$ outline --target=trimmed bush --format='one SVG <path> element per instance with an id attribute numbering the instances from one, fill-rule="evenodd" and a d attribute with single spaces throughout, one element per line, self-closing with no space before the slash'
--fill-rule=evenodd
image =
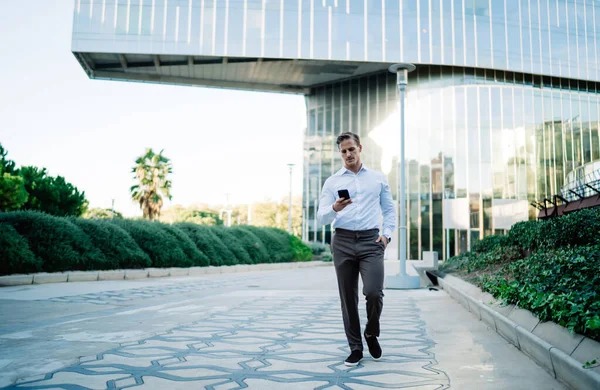
<path id="1" fill-rule="evenodd" d="M 203 225 L 199 225 L 192 223 L 178 223 L 174 225 L 184 232 L 196 245 L 202 252 L 206 254 L 210 261 L 209 265 L 218 266 L 226 264 L 232 264 L 235 258 L 235 256 L 222 242 L 218 236 L 214 233 L 210 227 Z"/>
<path id="2" fill-rule="evenodd" d="M 205 254 L 200 251 L 196 245 L 185 232 L 174 226 L 163 224 L 159 224 L 160 228 L 161 228 L 173 237 L 178 242 L 179 246 L 186 255 L 190 261 L 193 266 L 208 266 L 210 262 L 209 258 Z"/>
<path id="3" fill-rule="evenodd" d="M 300 239 L 293 235 L 289 235 L 290 246 L 292 251 L 294 254 L 294 261 L 311 261 L 313 256 L 311 248 L 300 240 Z"/>
<path id="4" fill-rule="evenodd" d="M 103 252 L 107 260 L 107 265 L 114 269 L 118 268 L 123 269 L 133 269 L 149 267 L 152 263 L 150 257 L 140 248 L 132 237 L 122 228 L 105 220 L 91 220 L 80 218 L 72 218 L 69 220 L 83 230 L 90 238 L 93 244 Z"/>
<path id="5" fill-rule="evenodd" d="M 265 228 L 260 228 L 253 226 L 248 225 L 244 225 L 239 227 L 250 232 L 259 238 L 263 244 L 269 256 L 267 262 L 272 263 L 281 262 L 284 257 L 285 249 L 279 239 L 270 232 Z"/>
<path id="6" fill-rule="evenodd" d="M 119 220 L 115 219 L 109 221 L 128 232 L 138 245 L 150 258 L 152 262 L 152 267 L 188 267 L 193 265 L 191 261 L 181 248 L 177 239 L 162 228 L 160 222 L 152 222 L 140 220 L 133 221 L 131 220 Z"/>
<path id="7" fill-rule="evenodd" d="M 241 240 L 237 238 L 235 234 L 229 228 L 221 226 L 214 226 L 211 230 L 215 233 L 228 248 L 235 256 L 235 263 L 226 265 L 243 264 L 251 264 L 253 263 L 252 259 L 249 254 L 246 250 Z"/>
<path id="8" fill-rule="evenodd" d="M 263 228 L 268 232 L 272 234 L 278 241 L 282 249 L 280 253 L 280 262 L 293 262 L 295 259 L 295 254 L 292 249 L 292 246 L 290 242 L 290 235 L 286 231 L 276 228 Z"/>
<path id="9" fill-rule="evenodd" d="M 43 261 L 42 270 L 48 272 L 58 272 L 72 270 L 83 270 L 106 269 L 107 260 L 104 255 L 98 248 L 94 247 L 89 237 L 77 226 L 69 222 L 66 218 L 56 217 L 37 211 L 19 211 L 15 212 L 0 213 L 0 222 L 4 222 L 10 225 L 20 234 L 28 240 L 30 249 L 37 257 Z"/>
<path id="10" fill-rule="evenodd" d="M 27 240 L 23 237 L 11 226 L 4 223 L 0 223 L 0 275 L 6 275 L 18 273 L 33 273 L 39 271 L 42 267 L 42 261 L 36 257 L 30 249 Z"/>
<path id="11" fill-rule="evenodd" d="M 262 242 L 259 237 L 249 231 L 238 226 L 235 226 L 230 228 L 231 233 L 237 237 L 244 248 L 250 256 L 254 264 L 263 263 L 268 263 L 270 259 L 269 253 L 267 251 L 264 244 Z"/>

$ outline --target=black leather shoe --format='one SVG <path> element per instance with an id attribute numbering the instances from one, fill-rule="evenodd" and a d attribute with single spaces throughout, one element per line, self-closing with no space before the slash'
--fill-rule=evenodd
<path id="1" fill-rule="evenodd" d="M 360 361 L 363 357 L 363 355 L 362 351 L 356 350 L 354 350 L 348 357 L 344 362 L 345 365 L 350 367 L 357 366 Z"/>
<path id="2" fill-rule="evenodd" d="M 368 337 L 365 332 L 365 334 L 364 334 L 368 347 L 369 351 L 373 359 L 377 361 L 377 360 L 381 359 L 382 355 L 382 350 L 376 336 L 372 336 Z"/>

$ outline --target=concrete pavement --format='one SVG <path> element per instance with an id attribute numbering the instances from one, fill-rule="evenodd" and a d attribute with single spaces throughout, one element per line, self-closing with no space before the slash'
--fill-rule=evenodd
<path id="1" fill-rule="evenodd" d="M 119 389 L 123 388 L 168 389 L 206 388 L 211 389 L 373 389 L 377 388 L 436 389 L 564 389 L 550 375 L 449 297 L 445 292 L 425 289 L 408 291 L 385 291 L 381 341 L 385 358 L 375 363 L 366 352 L 360 366 L 353 368 L 344 367 L 343 360 L 349 352 L 344 335 L 333 267 L 122 281 L 110 281 L 6 287 L 0 289 L 0 387 L 25 388 Z M 385 268 L 394 273 L 398 264 L 390 263 Z M 364 298 L 360 305 L 364 326 Z"/>

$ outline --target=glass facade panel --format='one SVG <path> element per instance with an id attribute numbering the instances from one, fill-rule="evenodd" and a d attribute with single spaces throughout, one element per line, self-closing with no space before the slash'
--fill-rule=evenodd
<path id="1" fill-rule="evenodd" d="M 277 57 L 282 56 L 281 35 L 281 18 L 282 14 L 281 9 L 281 2 L 277 1 L 267 1 L 264 7 L 264 47 L 262 56 L 271 57 Z"/>
<path id="2" fill-rule="evenodd" d="M 591 138 L 592 157 L 592 161 L 600 160 L 600 99 L 598 96 L 591 95 L 589 96 L 590 102 L 590 106 L 589 115 Z"/>
<path id="3" fill-rule="evenodd" d="M 509 69 L 518 71 L 522 70 L 523 60 L 522 51 L 522 44 L 521 31 L 519 27 L 521 16 L 521 5 L 520 7 L 521 0 L 506 0 L 505 7 L 505 12 L 507 36 L 507 60 Z"/>
<path id="4" fill-rule="evenodd" d="M 521 56 L 522 64 L 522 69 L 524 72 L 531 73 L 532 71 L 532 57 L 531 34 L 532 36 L 530 17 L 530 4 L 531 0 L 519 0 L 520 4 L 520 13 L 519 17 L 520 21 L 519 23 L 521 26 L 520 30 L 521 34 L 521 48 L 522 52 Z"/>
<path id="5" fill-rule="evenodd" d="M 262 19 L 263 13 L 262 0 L 244 0 L 245 12 L 245 23 L 244 27 L 245 37 L 244 55 L 253 56 L 261 56 L 262 42 L 262 36 L 263 32 L 262 25 Z M 203 20 L 207 20 L 206 12 Z M 205 48 L 202 52 L 206 52 Z"/>
<path id="6" fill-rule="evenodd" d="M 409 0 L 407 1 L 403 1 L 401 5 L 402 9 L 402 36 L 401 40 L 402 44 L 402 57 L 405 61 L 409 58 L 418 58 L 420 42 L 419 38 L 420 36 L 418 24 L 419 24 L 419 18 L 417 2 L 418 0 Z"/>
<path id="7" fill-rule="evenodd" d="M 224 50 L 226 53 L 233 52 L 244 53 L 244 43 L 245 33 L 244 29 L 245 23 L 245 15 L 243 3 L 241 7 L 230 6 L 235 3 L 233 0 L 229 0 L 227 11 L 228 18 L 227 25 L 227 32 L 226 49 Z M 193 20 L 198 20 L 195 16 Z M 197 36 L 194 32 L 193 36 Z"/>
<path id="8" fill-rule="evenodd" d="M 475 0 L 474 5 L 475 31 L 474 35 L 476 40 L 476 64 L 478 67 L 489 68 L 493 68 L 493 58 L 492 33 L 490 0 Z"/>
<path id="9" fill-rule="evenodd" d="M 400 2 L 393 0 L 385 0 L 383 3 L 384 8 L 383 13 L 384 18 L 383 23 L 383 29 L 384 37 L 383 37 L 385 45 L 383 52 L 384 56 L 383 59 L 400 59 L 400 48 L 401 28 L 400 20 L 401 16 L 400 11 Z"/>
<path id="10" fill-rule="evenodd" d="M 457 0 L 451 2 L 453 14 L 453 18 L 452 20 L 454 32 L 453 35 L 454 57 L 454 64 L 466 64 L 465 45 L 465 29 L 464 14 L 465 10 L 464 7 L 464 2 L 469 0 Z"/>
<path id="11" fill-rule="evenodd" d="M 543 73 L 542 68 L 542 50 L 541 46 L 542 38 L 540 15 L 540 0 L 529 0 L 529 15 L 531 58 L 531 72 L 538 74 Z"/>
<path id="12" fill-rule="evenodd" d="M 441 41 L 442 43 L 442 64 L 455 64 L 453 45 L 454 39 L 453 31 L 454 33 L 453 22 L 453 2 L 442 1 L 440 3 L 441 17 L 440 24 L 440 28 L 442 35 Z"/>
<path id="13" fill-rule="evenodd" d="M 508 65 L 507 60 L 507 41 L 505 3 L 503 2 L 496 2 L 492 1 L 492 7 L 491 11 L 492 15 L 492 46 L 493 53 L 492 57 L 493 61 L 493 66 L 500 69 L 507 69 Z"/>
<path id="14" fill-rule="evenodd" d="M 443 24 L 441 21 L 441 7 L 443 2 L 438 0 L 431 0 L 429 21 L 430 41 L 430 49 L 431 53 L 430 58 L 430 63 L 435 64 L 443 64 L 442 54 L 443 46 L 442 44 L 443 40 Z"/>
<path id="15" fill-rule="evenodd" d="M 560 91 L 554 91 L 548 94 L 551 96 L 551 105 L 552 109 L 547 113 L 551 119 L 550 126 L 551 134 L 555 134 L 550 139 L 548 143 L 548 151 L 547 155 L 549 168 L 548 175 L 548 181 L 549 185 L 546 196 L 551 196 L 551 194 L 556 193 L 556 189 L 562 185 L 567 171 L 571 170 L 567 168 L 566 137 L 566 125 L 564 121 L 563 104 Z"/>
<path id="16" fill-rule="evenodd" d="M 311 38 L 311 51 L 310 58 L 322 58 L 324 59 L 329 58 L 328 51 L 329 46 L 328 44 L 330 35 L 329 24 L 329 13 L 330 7 L 324 5 L 328 2 L 323 2 L 320 0 L 310 0 L 313 8 L 311 15 L 312 18 L 310 40 Z"/>

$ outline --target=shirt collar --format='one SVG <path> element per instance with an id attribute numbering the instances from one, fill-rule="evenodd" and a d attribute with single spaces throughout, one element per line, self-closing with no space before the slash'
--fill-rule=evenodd
<path id="1" fill-rule="evenodd" d="M 353 172 L 344 167 L 342 167 L 335 175 L 341 176 L 347 173 L 348 172 L 354 174 Z M 363 162 L 361 168 L 357 174 L 364 170 L 368 170 L 368 169 Z"/>

